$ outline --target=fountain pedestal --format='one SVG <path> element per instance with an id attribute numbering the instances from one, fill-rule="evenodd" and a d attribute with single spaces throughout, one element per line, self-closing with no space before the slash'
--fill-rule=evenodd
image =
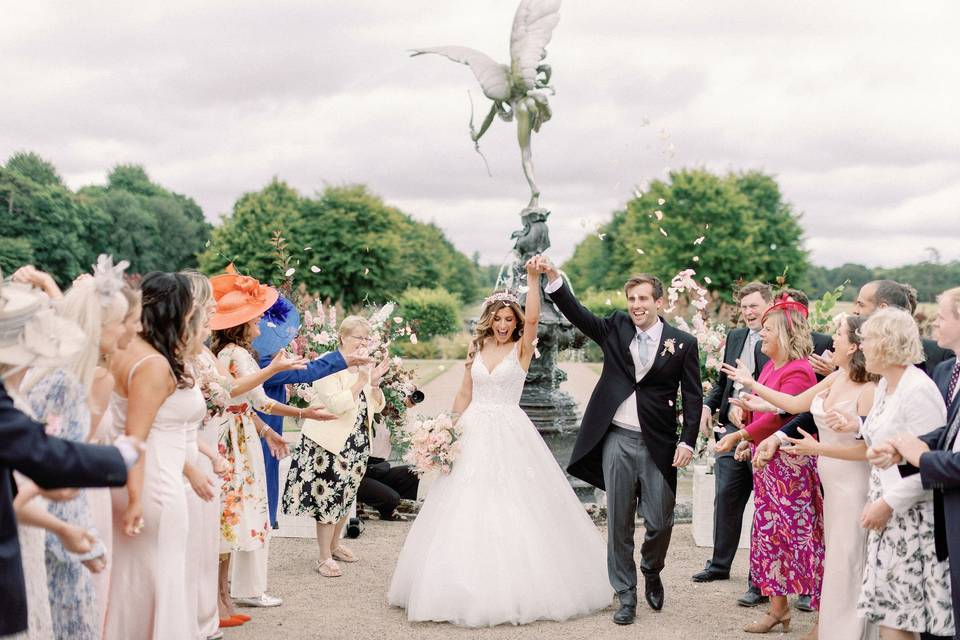
<path id="1" fill-rule="evenodd" d="M 536 345 L 539 356 L 532 360 L 520 402 L 521 406 L 541 433 L 552 433 L 572 430 L 577 427 L 580 417 L 576 401 L 567 393 L 559 389 L 560 383 L 567 379 L 566 373 L 556 366 L 557 355 L 561 350 L 580 347 L 586 339 L 560 313 L 544 292 L 545 277 L 541 276 L 537 282 L 526 282 L 525 264 L 532 256 L 544 253 L 550 246 L 549 234 L 546 221 L 550 214 L 549 210 L 538 208 L 525 208 L 521 213 L 523 228 L 513 233 L 514 243 L 514 260 L 501 273 L 498 279 L 498 287 L 521 289 L 520 285 L 540 288 L 542 304 Z M 520 294 L 521 304 L 526 305 L 526 292 Z"/>

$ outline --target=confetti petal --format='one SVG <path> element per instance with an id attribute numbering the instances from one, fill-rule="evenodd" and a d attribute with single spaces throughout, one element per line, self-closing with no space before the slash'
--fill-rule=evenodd
<path id="1" fill-rule="evenodd" d="M 364 273 L 364 275 L 368 275 L 370 270 L 368 269 L 370 268 L 365 268 Z"/>
<path id="2" fill-rule="evenodd" d="M 705 236 L 700 236 L 695 240 L 693 244 L 696 245 L 700 245 L 705 240 Z"/>
<path id="3" fill-rule="evenodd" d="M 659 231 L 664 237 L 667 237 L 668 235 L 667 231 L 666 231 L 661 227 L 660 226 Z"/>
<path id="4" fill-rule="evenodd" d="M 291 277 L 295 272 L 296 271 L 295 268 L 289 268 L 285 273 L 285 277 Z"/>
<path id="5" fill-rule="evenodd" d="M 705 276 L 704 279 L 705 283 L 709 285 L 709 284 L 713 283 L 712 282 L 711 278 Z"/>
<path id="6" fill-rule="evenodd" d="M 666 200 L 663 198 L 659 198 L 658 201 L 658 205 L 660 205 L 661 206 L 665 204 Z"/>
<path id="7" fill-rule="evenodd" d="M 699 256 L 694 256 L 693 258 L 693 262 L 699 262 L 700 259 Z"/>
<path id="8" fill-rule="evenodd" d="M 310 269 L 313 273 L 318 273 L 322 270 L 318 266 L 314 265 L 315 266 L 311 266 Z"/>
<path id="9" fill-rule="evenodd" d="M 662 220 L 664 215 L 662 211 L 661 210 L 657 210 L 653 212 L 659 222 L 660 221 Z"/>
<path id="10" fill-rule="evenodd" d="M 599 236 L 598 237 L 601 241 L 605 239 L 606 235 L 607 234 L 601 233 L 597 235 Z"/>
<path id="11" fill-rule="evenodd" d="M 309 251 L 313 248 L 308 246 L 303 248 L 304 251 Z"/>
<path id="12" fill-rule="evenodd" d="M 645 253 L 642 249 L 638 248 L 636 250 L 639 254 L 644 255 Z"/>

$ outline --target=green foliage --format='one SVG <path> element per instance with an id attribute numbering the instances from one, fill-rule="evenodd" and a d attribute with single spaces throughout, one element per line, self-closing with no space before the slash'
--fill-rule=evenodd
<path id="1" fill-rule="evenodd" d="M 892 268 L 871 268 L 858 264 L 846 264 L 835 268 L 813 267 L 809 275 L 811 296 L 819 296 L 838 287 L 845 282 L 850 282 L 843 292 L 842 299 L 849 301 L 854 300 L 861 286 L 873 280 L 888 279 L 909 284 L 917 289 L 919 302 L 935 302 L 937 296 L 945 290 L 960 284 L 960 260 L 946 263 L 925 261 Z"/>
<path id="2" fill-rule="evenodd" d="M 24 238 L 18 238 L 0 237 L 0 277 L 5 277 L 9 275 L 21 266 L 34 262 L 34 258 L 32 246 L 28 240 Z"/>
<path id="3" fill-rule="evenodd" d="M 409 320 L 418 337 L 425 340 L 438 336 L 445 336 L 457 333 L 461 328 L 459 313 L 460 304 L 457 298 L 444 289 L 411 288 L 404 292 L 399 301 L 401 315 Z"/>
<path id="4" fill-rule="evenodd" d="M 270 240 L 277 231 L 291 243 L 295 242 L 298 250 L 309 245 L 301 235 L 292 232 L 300 226 L 303 200 L 297 192 L 285 183 L 275 178 L 259 192 L 250 192 L 241 196 L 234 205 L 232 214 L 222 220 L 222 224 L 213 230 L 208 248 L 199 256 L 200 269 L 209 274 L 219 273 L 232 261 L 238 270 L 261 281 L 274 282 L 279 280 L 282 275 L 277 273 L 274 263 L 276 254 Z"/>
<path id="5" fill-rule="evenodd" d="M 7 169 L 31 180 L 37 184 L 47 186 L 56 185 L 63 186 L 63 181 L 53 164 L 33 152 L 17 152 L 10 157 L 6 165 Z"/>
<path id="6" fill-rule="evenodd" d="M 294 279 L 322 298 L 338 301 L 347 308 L 354 308 L 366 302 L 395 299 L 410 287 L 443 287 L 465 302 L 475 299 L 479 291 L 477 271 L 468 258 L 455 249 L 436 225 L 419 223 L 397 209 L 390 207 L 362 186 L 328 187 L 315 198 L 304 198 L 284 183 L 275 180 L 260 192 L 246 194 L 236 204 L 233 212 L 213 234 L 209 248 L 200 256 L 201 268 L 208 273 L 216 273 L 232 260 L 240 271 L 262 280 L 279 284 L 288 269 L 279 270 L 273 238 L 278 231 L 285 240 L 288 264 L 295 270 Z"/>
<path id="7" fill-rule="evenodd" d="M 406 359 L 429 359 L 466 360 L 470 339 L 470 335 L 464 332 L 449 336 L 438 336 L 428 340 L 419 340 L 416 344 L 406 341 L 393 342 L 390 346 L 390 353 Z"/>
<path id="8" fill-rule="evenodd" d="M 814 331 L 830 334 L 834 331 L 833 318 L 835 314 L 833 312 L 837 302 L 841 299 L 847 284 L 843 283 L 831 291 L 825 292 L 820 298 L 813 301 L 809 319 L 811 328 Z"/>
<path id="9" fill-rule="evenodd" d="M 622 289 L 603 291 L 591 289 L 586 291 L 577 293 L 578 298 L 583 305 L 594 314 L 601 317 L 607 317 L 617 310 L 626 310 L 626 301 Z"/>
<path id="10" fill-rule="evenodd" d="M 612 220 L 593 235 L 581 242 L 564 268 L 575 286 L 617 289 L 634 272 L 654 273 L 666 282 L 681 269 L 695 268 L 699 282 L 711 281 L 708 287 L 715 295 L 729 302 L 733 299 L 732 285 L 739 280 L 772 280 L 789 266 L 792 277 L 802 279 L 807 269 L 807 256 L 802 247 L 802 231 L 797 216 L 782 198 L 775 180 L 757 171 L 719 176 L 702 169 L 689 169 L 670 172 L 669 182 L 655 180 L 646 192 L 628 202 L 625 210 L 615 212 Z"/>

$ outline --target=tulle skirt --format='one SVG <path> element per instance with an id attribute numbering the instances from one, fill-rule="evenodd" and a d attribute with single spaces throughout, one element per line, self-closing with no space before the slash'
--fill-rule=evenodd
<path id="1" fill-rule="evenodd" d="M 450 473 L 435 481 L 401 551 L 388 594 L 389 604 L 405 608 L 410 621 L 445 621 L 468 627 L 492 626 L 504 623 L 523 624 L 542 619 L 563 620 L 609 607 L 613 591 L 607 580 L 605 542 L 571 488 L 566 477 L 526 414 L 516 405 L 471 405 L 460 419 L 464 430 L 461 453 Z"/>

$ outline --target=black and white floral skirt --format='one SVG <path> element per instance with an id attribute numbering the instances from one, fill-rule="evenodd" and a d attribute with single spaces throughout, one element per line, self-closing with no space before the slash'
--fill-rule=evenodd
<path id="1" fill-rule="evenodd" d="M 366 417 L 367 413 L 365 398 L 361 395 L 359 413 L 353 430 L 340 454 L 333 454 L 307 437 L 303 437 L 293 455 L 283 494 L 282 509 L 285 514 L 295 516 L 309 516 L 324 524 L 334 524 L 347 514 L 356 497 L 360 482 L 365 472 L 370 451 Z"/>

